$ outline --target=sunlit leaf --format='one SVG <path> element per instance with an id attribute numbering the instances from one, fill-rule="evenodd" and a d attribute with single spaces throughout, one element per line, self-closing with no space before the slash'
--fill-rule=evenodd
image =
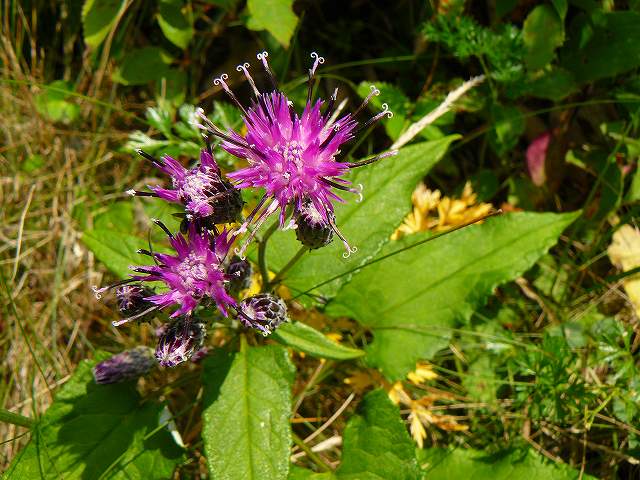
<path id="1" fill-rule="evenodd" d="M 194 34 L 193 23 L 193 16 L 190 3 L 184 4 L 183 0 L 161 0 L 159 4 L 158 22 L 165 37 L 178 47 L 185 49 L 189 43 Z"/>
<path id="2" fill-rule="evenodd" d="M 356 358 L 364 355 L 364 351 L 344 346 L 333 341 L 328 338 L 320 332 L 313 328 L 300 322 L 286 323 L 279 326 L 271 336 L 285 345 L 306 353 L 312 356 L 337 360 L 344 360 Z"/>
<path id="3" fill-rule="evenodd" d="M 93 48 L 97 48 L 104 40 L 113 26 L 117 18 L 120 11 L 126 4 L 125 0 L 85 0 L 82 10 L 82 19 L 85 43 Z"/>
<path id="4" fill-rule="evenodd" d="M 298 20 L 292 9 L 293 0 L 247 0 L 247 8 L 250 16 L 247 22 L 247 27 L 253 30 L 266 30 L 273 35 L 279 43 L 286 47 L 288 47 L 291 38 L 295 30 Z"/>

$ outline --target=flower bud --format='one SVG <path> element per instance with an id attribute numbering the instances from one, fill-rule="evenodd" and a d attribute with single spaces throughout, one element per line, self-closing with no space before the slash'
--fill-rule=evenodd
<path id="1" fill-rule="evenodd" d="M 236 256 L 234 256 L 227 267 L 225 273 L 230 277 L 227 285 L 227 289 L 232 295 L 236 295 L 241 291 L 250 287 L 251 285 L 251 278 L 253 271 L 251 264 L 246 260 L 241 259 Z"/>
<path id="2" fill-rule="evenodd" d="M 263 336 L 267 336 L 282 323 L 288 321 L 287 312 L 287 308 L 285 302 L 280 298 L 268 293 L 262 293 L 246 298 L 240 303 L 238 311 L 240 321 L 247 327 L 259 330 Z"/>
<path id="3" fill-rule="evenodd" d="M 152 348 L 141 346 L 115 355 L 101 362 L 94 366 L 93 371 L 95 382 L 99 384 L 112 384 L 135 379 L 150 372 L 156 363 Z"/>
<path id="4" fill-rule="evenodd" d="M 138 316 L 155 305 L 153 303 L 145 299 L 155 293 L 148 288 L 141 285 L 133 284 L 119 286 L 116 291 L 116 296 L 119 312 L 122 318 L 128 318 Z M 155 312 L 153 311 L 138 318 L 139 321 L 149 320 Z"/>
<path id="5" fill-rule="evenodd" d="M 167 367 L 173 367 L 188 360 L 203 346 L 206 333 L 206 329 L 204 324 L 198 321 L 188 318 L 182 317 L 173 322 L 161 335 L 158 342 L 155 354 L 157 360 L 160 365 Z"/>
<path id="6" fill-rule="evenodd" d="M 213 209 L 213 213 L 204 219 L 212 226 L 216 224 L 231 223 L 237 220 L 242 210 L 243 202 L 240 190 L 236 188 L 229 182 L 218 176 L 211 184 L 209 196 L 209 203 Z"/>
<path id="7" fill-rule="evenodd" d="M 305 246 L 311 249 L 317 249 L 326 246 L 332 241 L 334 234 L 333 230 L 318 211 L 311 201 L 306 200 L 303 204 L 296 212 L 295 217 L 295 221 L 297 225 L 296 232 L 297 239 Z M 331 212 L 327 212 L 331 219 L 335 220 L 335 215 Z"/>

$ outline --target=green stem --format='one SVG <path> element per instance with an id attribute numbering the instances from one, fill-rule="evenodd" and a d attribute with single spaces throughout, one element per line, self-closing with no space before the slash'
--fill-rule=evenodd
<path id="1" fill-rule="evenodd" d="M 292 437 L 294 442 L 300 449 L 304 451 L 309 458 L 324 472 L 328 472 L 332 471 L 331 467 L 324 462 L 316 453 L 312 451 L 310 447 L 304 443 L 305 442 L 292 431 Z"/>
<path id="2" fill-rule="evenodd" d="M 276 220 L 266 231 L 259 243 L 258 250 L 258 263 L 262 280 L 262 291 L 265 292 L 269 282 L 268 269 L 266 259 L 266 250 L 267 242 L 270 237 L 275 231 L 278 227 L 278 223 Z"/>
<path id="3" fill-rule="evenodd" d="M 289 261 L 275 276 L 269 283 L 266 288 L 269 288 L 275 286 L 282 280 L 284 275 L 291 269 L 304 254 L 309 250 L 308 247 L 302 246 L 296 253 Z"/>
<path id="4" fill-rule="evenodd" d="M 35 424 L 35 420 L 25 416 L 11 412 L 3 408 L 0 408 L 0 422 L 8 423 L 19 426 L 30 428 Z"/>

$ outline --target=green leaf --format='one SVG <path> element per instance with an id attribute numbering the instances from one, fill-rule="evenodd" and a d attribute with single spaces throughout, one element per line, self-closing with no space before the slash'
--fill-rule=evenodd
<path id="1" fill-rule="evenodd" d="M 491 145 L 498 155 L 504 155 L 515 147 L 520 137 L 523 133 L 525 129 L 525 124 L 523 115 L 517 107 L 512 105 L 504 105 L 494 104 L 491 108 L 491 112 L 493 128 L 489 133 L 489 140 Z"/>
<path id="2" fill-rule="evenodd" d="M 512 449 L 492 454 L 472 449 L 431 449 L 418 450 L 418 458 L 427 480 L 447 480 L 455 478 L 473 480 L 515 480 L 519 479 L 536 480 L 574 480 L 580 478 L 587 480 L 595 478 L 589 475 L 580 476 L 580 472 L 564 464 L 552 463 L 529 449 L 523 450 Z"/>
<path id="3" fill-rule="evenodd" d="M 129 265 L 140 265 L 146 263 L 145 259 L 135 252 L 139 249 L 148 249 L 148 241 L 139 237 L 109 229 L 99 230 L 86 230 L 81 238 L 83 242 L 107 268 L 121 278 L 127 277 L 131 272 Z"/>
<path id="4" fill-rule="evenodd" d="M 267 30 L 281 44 L 285 47 L 288 47 L 291 38 L 295 30 L 298 20 L 292 9 L 293 0 L 247 0 L 247 7 L 250 17 L 247 22 L 247 28 L 254 30 Z"/>
<path id="5" fill-rule="evenodd" d="M 129 234 L 134 228 L 134 211 L 133 202 L 127 201 L 119 201 L 111 203 L 107 206 L 106 210 L 100 213 L 95 216 L 93 226 L 95 230 L 109 230 Z"/>
<path id="6" fill-rule="evenodd" d="M 288 480 L 334 480 L 336 479 L 335 475 L 331 472 L 317 473 L 291 464 Z"/>
<path id="7" fill-rule="evenodd" d="M 553 60 L 555 49 L 564 43 L 564 25 L 557 12 L 549 5 L 539 5 L 531 11 L 525 20 L 523 28 L 523 39 L 526 51 L 525 60 L 528 69 L 535 70 L 542 68 Z"/>
<path id="8" fill-rule="evenodd" d="M 287 350 L 279 346 L 249 347 L 243 342 L 240 351 L 234 354 L 220 352 L 204 361 L 203 378 L 205 391 L 202 435 L 212 478 L 257 480 L 268 479 L 286 479 L 288 474 L 291 437 L 289 419 L 291 412 L 291 387 L 295 370 L 289 359 Z"/>
<path id="9" fill-rule="evenodd" d="M 71 123 L 77 119 L 80 113 L 80 106 L 72 103 L 67 100 L 73 92 L 73 87 L 71 83 L 63 80 L 57 80 L 48 85 L 44 86 L 43 91 L 36 95 L 35 100 L 35 106 L 37 111 L 48 119 L 54 122 L 61 122 L 67 124 Z"/>
<path id="10" fill-rule="evenodd" d="M 82 19 L 85 43 L 95 49 L 103 42 L 114 24 L 121 10 L 125 7 L 126 3 L 124 0 L 86 0 L 82 9 Z"/>
<path id="11" fill-rule="evenodd" d="M 161 49 L 157 47 L 145 47 L 140 49 L 134 50 L 126 55 L 112 76 L 113 81 L 125 85 L 141 85 L 162 77 L 167 75 L 170 70 L 169 64 L 174 60 Z"/>
<path id="12" fill-rule="evenodd" d="M 312 356 L 317 357 L 338 360 L 343 360 L 357 358 L 364 355 L 364 351 L 344 346 L 331 340 L 317 330 L 301 322 L 295 322 L 281 324 L 272 335 L 276 340 L 285 345 L 306 353 Z"/>
<path id="13" fill-rule="evenodd" d="M 172 68 L 163 76 L 156 79 L 156 98 L 161 108 L 176 107 L 181 106 L 184 102 L 186 97 L 187 79 L 187 75 L 184 71 Z"/>
<path id="14" fill-rule="evenodd" d="M 152 402 L 143 402 L 133 382 L 110 385 L 95 385 L 91 369 L 96 362 L 82 361 L 72 377 L 57 394 L 55 400 L 33 429 L 30 442 L 14 460 L 3 478 L 7 480 L 40 479 L 114 479 L 163 480 L 172 477 L 174 468 L 182 459 L 182 451 L 175 443 L 167 429 L 159 424 L 160 414 L 164 407 L 160 404 Z M 104 359 L 108 355 L 98 354 L 98 360 Z"/>
<path id="15" fill-rule="evenodd" d="M 611 77 L 636 68 L 640 65 L 640 50 L 637 46 L 640 42 L 640 13 L 629 11 L 610 12 L 606 13 L 598 11 L 590 18 L 583 14 L 578 15 L 573 21 L 569 34 L 570 41 L 561 50 L 561 63 L 565 68 L 573 73 L 579 82 L 587 82 L 603 78 Z"/>
<path id="16" fill-rule="evenodd" d="M 327 247 L 306 254 L 287 274 L 284 283 L 296 293 L 304 292 L 335 276 L 344 275 L 339 278 L 320 287 L 313 289 L 313 293 L 331 297 L 335 295 L 341 286 L 350 279 L 349 272 L 373 257 L 382 247 L 410 209 L 410 196 L 419 181 L 444 155 L 452 141 L 458 139 L 458 134 L 433 141 L 415 144 L 401 149 L 397 156 L 385 159 L 376 164 L 357 169 L 349 179 L 356 185 L 360 182 L 364 187 L 364 200 L 360 203 L 345 196 L 347 203 L 335 205 L 338 226 L 352 245 L 358 246 L 358 252 L 347 259 L 343 259 L 344 246 L 337 238 Z M 284 266 L 300 247 L 293 231 L 284 232 L 278 231 L 269 242 L 267 257 L 270 269 L 276 271 Z"/>
<path id="17" fill-rule="evenodd" d="M 554 101 L 558 101 L 566 97 L 572 93 L 578 88 L 572 74 L 566 70 L 560 67 L 554 67 L 552 68 L 543 70 L 536 75 L 529 78 L 526 84 L 523 85 L 526 93 L 537 97 L 549 99 Z"/>
<path id="18" fill-rule="evenodd" d="M 166 38 L 174 44 L 182 49 L 186 48 L 194 35 L 193 18 L 190 2 L 185 6 L 183 0 L 161 0 L 159 5 L 158 22 L 162 31 Z"/>
<path id="19" fill-rule="evenodd" d="M 415 447 L 407 432 L 406 428 L 400 417 L 399 410 L 388 398 L 387 394 L 382 390 L 376 390 L 365 397 L 360 407 L 360 413 L 350 419 L 344 432 L 344 445 L 341 464 L 336 472 L 336 477 L 340 480 L 373 480 L 388 479 L 401 480 L 418 479 L 420 476 L 415 454 Z"/>
<path id="20" fill-rule="evenodd" d="M 436 238 L 423 245 L 411 248 L 360 271 L 328 306 L 327 313 L 336 316 L 350 316 L 374 331 L 374 341 L 367 349 L 367 360 L 391 379 L 401 379 L 414 368 L 417 360 L 431 358 L 437 351 L 446 346 L 451 335 L 451 329 L 468 320 L 475 309 L 483 304 L 497 286 L 521 275 L 556 242 L 562 231 L 578 217 L 579 213 L 559 214 L 540 214 L 523 212 L 504 215 Z M 406 248 L 429 238 L 430 234 L 426 232 L 407 237 L 389 245 L 380 254 L 386 254 Z"/>

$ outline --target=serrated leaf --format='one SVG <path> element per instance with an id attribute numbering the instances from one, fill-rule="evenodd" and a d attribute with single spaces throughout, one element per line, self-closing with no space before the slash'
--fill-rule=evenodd
<path id="1" fill-rule="evenodd" d="M 140 265 L 145 264 L 145 259 L 135 252 L 139 249 L 148 249 L 148 241 L 142 238 L 113 230 L 99 230 L 95 229 L 84 232 L 82 238 L 83 242 L 107 268 L 121 278 L 128 276 L 131 272 L 129 265 Z"/>
<path id="2" fill-rule="evenodd" d="M 306 353 L 312 356 L 317 357 L 338 360 L 343 360 L 357 358 L 364 355 L 364 351 L 344 346 L 331 340 L 317 330 L 300 322 L 295 322 L 291 323 L 285 323 L 279 326 L 272 335 L 274 339 L 285 345 Z"/>
<path id="3" fill-rule="evenodd" d="M 78 367 L 72 378 L 59 391 L 53 403 L 32 430 L 32 437 L 29 443 L 16 457 L 3 478 L 7 480 L 42 479 L 111 479 L 164 480 L 172 477 L 174 468 L 182 459 L 182 451 L 175 443 L 166 428 L 158 428 L 162 405 L 154 402 L 142 402 L 134 383 L 107 385 L 95 385 L 91 369 L 96 362 L 83 361 Z M 100 353 L 98 360 L 108 357 Z"/>
<path id="4" fill-rule="evenodd" d="M 289 467 L 289 453 L 291 442 L 291 433 L 289 419 L 291 412 L 291 387 L 295 370 L 289 359 L 286 349 L 279 346 L 249 347 L 244 343 L 236 354 L 227 354 L 221 351 L 204 361 L 203 378 L 205 391 L 202 435 L 212 478 L 233 480 L 238 479 L 254 480 L 271 479 L 275 480 L 287 478 Z"/>
<path id="5" fill-rule="evenodd" d="M 97 48 L 104 40 L 108 34 L 117 18 L 120 11 L 127 3 L 123 0 L 86 0 L 82 9 L 82 18 L 84 37 L 85 43 L 93 48 Z"/>
<path id="6" fill-rule="evenodd" d="M 421 478 L 415 455 L 415 447 L 400 416 L 398 407 L 392 404 L 384 390 L 376 390 L 365 397 L 359 409 L 360 413 L 350 419 L 343 434 L 344 444 L 341 464 L 335 473 L 338 480 L 378 480 L 383 479 L 406 480 Z"/>
<path id="7" fill-rule="evenodd" d="M 185 6 L 183 0 L 161 0 L 159 4 L 158 22 L 165 37 L 174 44 L 182 49 L 186 48 L 194 35 L 193 20 L 193 16 L 190 3 Z"/>
<path id="8" fill-rule="evenodd" d="M 430 358 L 440 349 L 448 344 L 452 328 L 469 319 L 474 310 L 484 303 L 495 287 L 522 274 L 555 243 L 564 229 L 576 219 L 579 213 L 560 214 L 523 212 L 504 215 L 451 233 L 405 251 L 362 270 L 345 286 L 328 306 L 327 313 L 336 316 L 350 316 L 373 330 L 374 340 L 367 349 L 367 360 L 391 379 L 401 379 L 414 368 L 417 360 Z M 410 236 L 388 245 L 380 254 L 386 254 L 412 245 L 428 238 L 430 234 L 426 232 Z"/>
<path id="9" fill-rule="evenodd" d="M 295 30 L 298 20 L 292 9 L 293 0 L 247 0 L 247 7 L 250 17 L 247 22 L 247 27 L 253 30 L 266 30 L 281 44 L 285 47 L 288 47 L 291 38 Z"/>
<path id="10" fill-rule="evenodd" d="M 396 157 L 387 158 L 378 163 L 356 170 L 350 179 L 355 184 L 361 183 L 364 187 L 364 200 L 359 204 L 352 198 L 347 198 L 347 203 L 334 205 L 338 226 L 350 242 L 358 247 L 358 252 L 347 259 L 342 258 L 344 247 L 338 239 L 326 247 L 306 254 L 287 274 L 284 283 L 296 293 L 304 292 L 337 275 L 346 274 L 333 281 L 312 290 L 314 294 L 320 294 L 328 298 L 334 296 L 342 285 L 350 279 L 348 272 L 369 260 L 388 242 L 390 236 L 410 209 L 410 196 L 420 179 L 443 157 L 451 143 L 460 136 L 453 135 L 430 142 L 423 142 L 403 148 Z M 278 231 L 269 242 L 267 257 L 271 270 L 276 271 L 284 266 L 300 247 L 293 231 Z"/>
<path id="11" fill-rule="evenodd" d="M 538 5 L 529 14 L 525 20 L 523 27 L 523 39 L 526 50 L 525 62 L 528 69 L 533 70 L 539 69 L 550 63 L 554 56 L 555 49 L 564 43 L 564 25 L 558 13 L 550 5 Z"/>
<path id="12" fill-rule="evenodd" d="M 126 85 L 141 85 L 162 77 L 167 75 L 170 70 L 169 64 L 174 60 L 160 48 L 156 47 L 145 47 L 127 53 L 123 60 L 112 75 L 112 81 Z"/>
<path id="13" fill-rule="evenodd" d="M 579 471 L 564 464 L 554 463 L 528 449 L 524 450 L 518 450 L 512 449 L 492 454 L 472 449 L 433 449 L 418 450 L 418 459 L 427 479 L 432 480 L 447 480 L 456 478 L 472 480 L 514 480 L 518 479 L 537 480 L 574 480 L 581 478 L 587 480 L 596 478 L 586 474 L 581 476 Z"/>

